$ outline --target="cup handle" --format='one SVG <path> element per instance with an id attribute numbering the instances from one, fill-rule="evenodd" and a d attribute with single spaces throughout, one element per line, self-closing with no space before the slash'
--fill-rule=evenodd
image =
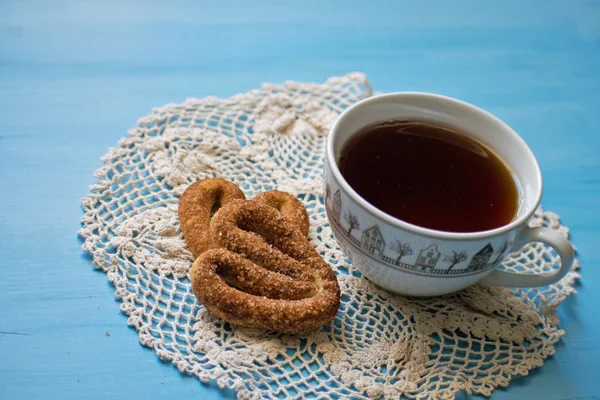
<path id="1" fill-rule="evenodd" d="M 558 281 L 564 277 L 571 268 L 574 258 L 574 251 L 570 242 L 560 233 L 554 229 L 543 227 L 539 227 L 533 228 L 526 226 L 519 233 L 513 244 L 513 249 L 520 249 L 527 244 L 533 242 L 540 242 L 550 246 L 559 254 L 561 261 L 561 268 L 551 273 L 532 275 L 528 275 L 503 271 L 497 269 L 480 281 L 480 283 L 492 285 L 496 285 L 512 287 L 537 287 L 549 285 Z"/>

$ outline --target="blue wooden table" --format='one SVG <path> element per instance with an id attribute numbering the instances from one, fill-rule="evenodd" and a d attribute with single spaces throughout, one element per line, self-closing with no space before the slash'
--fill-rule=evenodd
<path id="1" fill-rule="evenodd" d="M 80 200 L 94 181 L 92 172 L 100 166 L 99 157 L 155 106 L 208 95 L 227 96 L 254 88 L 267 81 L 323 81 L 329 76 L 356 70 L 365 72 L 377 91 L 425 90 L 462 98 L 490 110 L 518 130 L 538 156 L 545 178 L 544 207 L 560 214 L 579 250 L 583 277 L 577 293 L 558 309 L 566 334 L 547 364 L 492 395 L 494 399 L 594 399 L 600 397 L 600 141 L 600 2 L 591 0 L 415 1 L 364 2 L 309 0 L 298 2 L 233 0 L 206 2 L 1 0 L 0 11 L 0 399 L 190 399 L 230 397 L 234 394 L 181 375 L 173 366 L 161 363 L 153 352 L 139 345 L 136 332 L 129 328 L 104 274 L 93 270 L 89 257 L 81 253 L 77 232 L 81 215 Z"/>

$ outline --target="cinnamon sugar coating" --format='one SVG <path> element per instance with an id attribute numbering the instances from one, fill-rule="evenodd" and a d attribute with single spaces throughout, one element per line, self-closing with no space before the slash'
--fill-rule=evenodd
<path id="1" fill-rule="evenodd" d="M 226 180 L 215 178 L 210 178 L 195 182 L 186 189 L 179 200 L 178 214 L 181 227 L 186 243 L 196 258 L 205 251 L 214 246 L 210 238 L 209 226 L 211 218 L 211 213 L 214 208 L 221 207 L 236 199 L 245 199 L 244 193 L 234 184 Z"/>
<path id="2" fill-rule="evenodd" d="M 323 325 L 330 323 L 336 314 L 340 303 L 340 290 L 334 272 L 307 240 L 305 234 L 273 207 L 256 200 L 232 200 L 216 212 L 210 224 L 210 236 L 216 247 L 201 254 L 193 264 L 190 276 L 194 293 L 201 303 L 213 314 L 233 324 L 296 334 L 307 333 Z"/>
<path id="3" fill-rule="evenodd" d="M 308 213 L 301 201 L 289 193 L 275 190 L 271 190 L 263 193 L 255 197 L 254 199 L 265 203 L 278 210 L 286 220 L 290 222 L 306 236 L 309 230 L 309 218 Z"/>

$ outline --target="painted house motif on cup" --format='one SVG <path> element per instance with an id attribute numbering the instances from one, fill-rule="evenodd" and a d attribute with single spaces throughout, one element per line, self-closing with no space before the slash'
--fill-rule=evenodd
<path id="1" fill-rule="evenodd" d="M 488 266 L 490 258 L 494 252 L 494 250 L 490 243 L 489 243 L 480 250 L 480 251 L 473 256 L 466 270 L 470 272 L 484 270 Z"/>
<path id="2" fill-rule="evenodd" d="M 415 266 L 419 270 L 429 272 L 433 270 L 438 262 L 441 255 L 436 244 L 432 244 L 419 252 Z"/>
<path id="3" fill-rule="evenodd" d="M 375 255 L 379 258 L 384 258 L 385 241 L 378 226 L 376 225 L 370 228 L 366 229 L 362 232 L 361 243 L 362 247 L 370 254 Z"/>
<path id="4" fill-rule="evenodd" d="M 340 222 L 341 210 L 342 206 L 340 190 L 338 189 L 333 196 L 332 209 L 331 207 L 332 217 L 338 222 Z"/>
<path id="5" fill-rule="evenodd" d="M 500 259 L 504 256 L 505 252 L 509 249 L 510 245 L 507 241 L 504 241 L 501 245 L 496 251 L 496 256 L 494 260 L 491 264 L 495 266 L 496 265 L 500 262 Z"/>
<path id="6" fill-rule="evenodd" d="M 394 268 L 430 275 L 456 275 L 476 273 L 491 268 L 496 265 L 509 247 L 509 242 L 503 242 L 497 250 L 489 243 L 471 257 L 466 250 L 452 250 L 444 254 L 439 250 L 438 245 L 434 243 L 420 250 L 413 248 L 410 242 L 398 239 L 388 242 L 377 224 L 361 231 L 361 222 L 356 214 L 349 209 L 344 210 L 342 206 L 341 191 L 337 190 L 331 196 L 331 189 L 328 184 L 325 189 L 325 206 L 330 218 L 331 225 L 337 233 L 343 235 L 355 248 L 359 249 L 367 256 L 389 265 Z M 414 263 L 402 261 L 406 259 L 410 260 L 415 250 L 419 250 Z M 470 259 L 466 267 L 460 266 Z M 442 267 L 435 268 L 443 260 Z"/>

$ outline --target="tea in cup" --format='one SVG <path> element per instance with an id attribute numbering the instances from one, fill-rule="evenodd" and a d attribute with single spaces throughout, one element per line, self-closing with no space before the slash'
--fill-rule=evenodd
<path id="1" fill-rule="evenodd" d="M 370 280 L 389 291 L 411 296 L 433 296 L 457 291 L 477 282 L 514 287 L 544 286 L 560 280 L 571 268 L 573 261 L 573 247 L 563 235 L 549 228 L 530 228 L 527 223 L 539 205 L 542 193 L 542 176 L 537 160 L 522 138 L 506 124 L 487 112 L 462 101 L 434 94 L 405 92 L 380 95 L 363 100 L 344 111 L 333 125 L 327 141 L 324 174 L 326 212 L 336 240 L 355 266 Z M 531 242 L 543 242 L 554 248 L 561 258 L 561 268 L 550 274 L 527 275 L 503 271 L 496 268 L 508 254 Z"/>

